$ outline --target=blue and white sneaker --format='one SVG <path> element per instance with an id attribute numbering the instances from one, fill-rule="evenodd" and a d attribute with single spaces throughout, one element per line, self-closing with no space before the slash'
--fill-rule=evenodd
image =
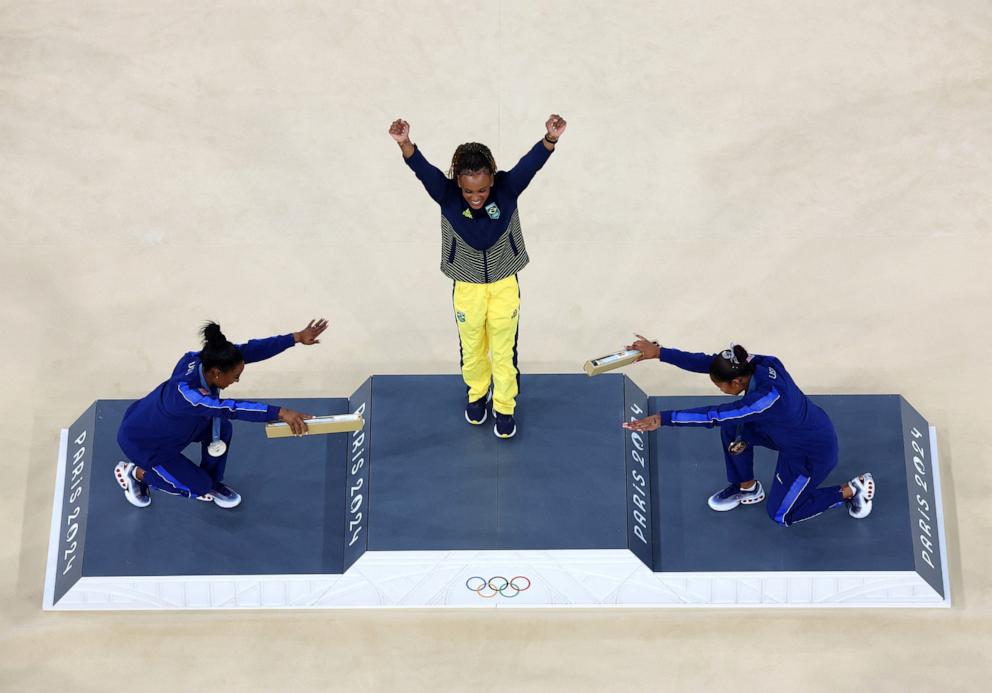
<path id="1" fill-rule="evenodd" d="M 516 434 L 517 429 L 513 415 L 502 414 L 494 411 L 496 422 L 494 426 L 494 433 L 497 437 L 505 439 L 511 438 Z"/>
<path id="2" fill-rule="evenodd" d="M 712 510 L 720 512 L 732 510 L 742 504 L 755 504 L 764 500 L 765 494 L 760 481 L 755 481 L 754 487 L 746 491 L 740 489 L 739 485 L 734 483 L 709 497 L 708 504 Z"/>
<path id="3" fill-rule="evenodd" d="M 847 502 L 850 516 L 858 519 L 862 519 L 868 516 L 872 510 L 872 501 L 875 491 L 875 485 L 873 477 L 870 473 L 864 473 L 848 482 L 849 487 L 853 490 L 854 494 Z"/>
<path id="4" fill-rule="evenodd" d="M 473 402 L 469 402 L 466 406 L 465 411 L 465 417 L 468 422 L 473 425 L 481 425 L 486 421 L 488 414 L 487 407 L 488 395 Z"/>
<path id="5" fill-rule="evenodd" d="M 115 479 L 124 491 L 125 498 L 133 505 L 140 508 L 147 507 L 151 502 L 148 485 L 134 477 L 134 471 L 138 466 L 128 461 L 119 461 L 114 469 Z"/>
<path id="6" fill-rule="evenodd" d="M 216 482 L 208 495 L 210 496 L 215 504 L 222 508 L 229 509 L 238 506 L 242 500 L 240 494 L 221 482 Z"/>

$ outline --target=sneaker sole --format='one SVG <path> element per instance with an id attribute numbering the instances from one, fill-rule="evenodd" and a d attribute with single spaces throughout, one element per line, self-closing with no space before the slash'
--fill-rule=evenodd
<path id="1" fill-rule="evenodd" d="M 760 503 L 765 499 L 765 495 L 763 491 L 760 495 L 754 498 L 748 499 L 739 499 L 734 504 L 721 507 L 717 507 L 708 501 L 708 508 L 717 512 L 726 512 L 734 509 L 741 505 L 748 505 Z"/>
<path id="2" fill-rule="evenodd" d="M 222 501 L 216 496 L 211 496 L 211 498 L 216 505 L 224 509 L 231 509 L 236 507 L 240 505 L 243 500 L 239 497 L 236 502 Z"/>
<path id="3" fill-rule="evenodd" d="M 867 517 L 871 514 L 872 508 L 872 501 L 866 501 L 866 502 L 861 513 L 855 513 L 854 509 L 850 505 L 848 508 L 849 514 L 852 518 L 857 519 L 863 519 Z"/>
<path id="4" fill-rule="evenodd" d="M 499 433 L 495 425 L 493 430 L 495 436 L 501 439 L 508 439 L 514 437 L 517 431 L 516 425 L 510 434 L 504 435 Z"/>
<path id="5" fill-rule="evenodd" d="M 466 421 L 472 425 L 477 425 L 475 426 L 481 425 L 485 423 L 488 417 L 488 413 L 484 411 L 484 414 L 481 420 L 477 421 L 473 421 L 469 416 L 466 411 L 465 416 Z"/>
<path id="6" fill-rule="evenodd" d="M 874 478 L 866 474 L 865 479 L 863 483 L 865 490 L 865 501 L 869 502 L 873 500 L 875 489 Z"/>
<path id="7" fill-rule="evenodd" d="M 119 462 L 114 470 L 115 478 L 120 487 L 126 492 L 128 488 L 128 484 L 124 475 L 127 468 L 126 463 L 123 467 Z"/>
<path id="8" fill-rule="evenodd" d="M 126 500 L 135 507 L 142 508 L 147 507 L 151 502 L 150 496 L 145 503 L 137 502 L 135 498 L 129 493 L 129 486 L 125 474 L 130 471 L 129 465 L 134 463 L 126 463 L 122 466 L 119 462 L 115 467 L 114 471 L 116 480 L 124 492 Z"/>

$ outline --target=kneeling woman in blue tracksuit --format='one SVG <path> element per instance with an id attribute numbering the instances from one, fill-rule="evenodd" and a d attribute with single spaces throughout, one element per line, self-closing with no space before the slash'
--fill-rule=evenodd
<path id="1" fill-rule="evenodd" d="M 663 412 L 623 425 L 631 430 L 648 431 L 664 426 L 685 426 L 720 427 L 729 486 L 709 497 L 709 506 L 716 511 L 732 510 L 741 504 L 752 504 L 764 500 L 765 492 L 753 473 L 753 446 L 762 446 L 779 452 L 773 483 L 768 495 L 767 513 L 777 524 L 788 526 L 816 515 L 846 502 L 851 516 L 860 519 L 869 515 L 876 486 L 871 474 L 865 473 L 840 486 L 818 488 L 838 462 L 837 436 L 829 417 L 798 388 L 778 358 L 771 356 L 749 355 L 743 347 L 735 345 L 719 354 L 690 353 L 664 347 L 638 336 L 638 341 L 628 347 L 642 351 L 642 360 L 657 358 L 687 371 L 709 374 L 712 381 L 725 395 L 743 395 L 742 400 L 722 405 Z"/>
<path id="2" fill-rule="evenodd" d="M 268 359 L 299 343 L 307 345 L 318 343 L 317 337 L 327 328 L 327 321 L 313 319 L 302 331 L 234 345 L 226 339 L 216 323 L 207 323 L 202 330 L 204 344 L 201 351 L 186 353 L 177 363 L 170 378 L 145 397 L 133 403 L 125 413 L 118 432 L 118 445 L 130 461 L 120 461 L 115 469 L 115 476 L 129 502 L 138 507 L 150 505 L 149 487 L 185 497 L 215 502 L 219 507 L 232 508 L 241 503 L 241 496 L 223 482 L 233 429 L 230 419 L 265 422 L 278 419 L 287 423 L 297 436 L 306 433 L 306 419 L 313 417 L 285 408 L 248 401 L 223 399 L 219 392 L 238 381 L 246 364 Z M 201 443 L 201 461 L 198 466 L 181 453 L 193 442 Z"/>

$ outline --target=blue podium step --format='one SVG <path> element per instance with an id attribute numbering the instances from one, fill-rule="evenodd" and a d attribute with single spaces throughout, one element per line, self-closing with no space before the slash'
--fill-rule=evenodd
<path id="1" fill-rule="evenodd" d="M 77 548 L 60 563 L 60 574 L 67 568 L 78 577 L 268 574 L 322 574 L 343 572 L 343 548 L 341 524 L 345 509 L 343 460 L 348 442 L 343 435 L 268 441 L 262 426 L 235 421 L 227 478 L 244 497 L 243 507 L 224 513 L 213 504 L 153 492 L 153 503 L 140 511 L 127 504 L 113 478 L 113 467 L 124 457 L 115 441 L 118 427 L 130 400 L 99 400 L 69 431 L 70 456 L 81 449 L 87 491 L 76 513 L 86 526 L 72 535 Z M 349 404 L 346 398 L 268 400 L 276 405 L 328 414 L 346 413 Z M 189 458 L 198 462 L 200 451 L 198 444 L 185 451 Z M 71 493 L 65 496 L 67 518 L 74 513 Z M 82 444 L 73 445 L 83 435 Z"/>
<path id="2" fill-rule="evenodd" d="M 765 503 L 740 507 L 732 512 L 714 513 L 706 504 L 708 496 L 726 485 L 721 439 L 717 429 L 660 428 L 652 440 L 652 477 L 659 502 L 654 505 L 655 542 L 654 571 L 691 572 L 728 571 L 840 571 L 869 569 L 884 571 L 914 570 L 914 561 L 903 442 L 901 398 L 893 395 L 837 396 L 811 397 L 830 416 L 837 430 L 840 450 L 838 466 L 823 485 L 839 485 L 868 470 L 877 481 L 878 497 L 871 516 L 861 522 L 850 517 L 845 507 L 831 509 L 819 516 L 784 529 L 770 520 Z M 651 397 L 651 411 L 702 406 L 730 401 L 723 397 Z M 778 453 L 764 448 L 755 448 L 755 475 L 769 489 Z"/>
<path id="3" fill-rule="evenodd" d="M 495 438 L 491 415 L 482 426 L 470 426 L 464 418 L 465 388 L 459 376 L 376 376 L 372 379 L 374 448 L 370 480 L 371 499 L 368 550 L 545 549 L 627 548 L 622 451 L 623 382 L 620 376 L 590 380 L 586 375 L 524 375 L 518 402 L 519 431 L 513 439 Z"/>

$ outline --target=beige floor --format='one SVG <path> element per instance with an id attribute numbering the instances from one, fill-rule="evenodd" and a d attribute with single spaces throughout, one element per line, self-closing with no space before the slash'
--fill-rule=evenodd
<path id="1" fill-rule="evenodd" d="M 987 690 L 992 639 L 989 383 L 992 372 L 991 285 L 987 258 L 992 257 L 992 5 L 985 1 L 599 2 L 500 0 L 492 2 L 70 2 L 0 2 L 0 324 L 5 375 L 0 437 L 0 684 L 2 690 L 442 690 Z M 251 368 L 236 392 L 242 396 L 347 394 L 370 372 L 454 372 L 456 353 L 447 282 L 438 271 L 438 215 L 385 132 L 392 118 L 405 116 L 426 156 L 442 167 L 456 144 L 473 138 L 492 144 L 499 165 L 510 166 L 539 136 L 552 110 L 570 120 L 562 145 L 522 199 L 522 219 L 533 261 L 524 273 L 521 360 L 527 372 L 566 372 L 642 330 L 671 345 L 713 350 L 731 339 L 783 359 L 808 392 L 901 392 L 939 427 L 954 604 L 952 610 L 774 611 L 287 612 L 275 613 L 44 614 L 40 607 L 58 432 L 97 398 L 141 396 L 163 378 L 204 318 L 217 318 L 231 337 L 260 336 L 301 327 L 310 316 L 327 315 L 333 323 L 324 345 Z M 707 382 L 647 364 L 632 373 L 650 392 L 709 392 Z"/>

